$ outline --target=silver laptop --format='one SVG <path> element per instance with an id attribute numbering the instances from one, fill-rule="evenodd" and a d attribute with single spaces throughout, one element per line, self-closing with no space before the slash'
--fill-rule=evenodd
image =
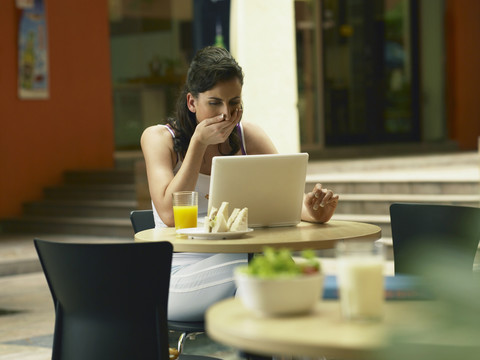
<path id="1" fill-rule="evenodd" d="M 213 206 L 219 208 L 223 201 L 229 202 L 230 213 L 234 208 L 248 207 L 248 222 L 250 227 L 294 226 L 301 221 L 301 215 L 308 159 L 308 153 L 297 153 L 295 154 L 255 155 L 239 156 L 221 156 L 213 158 L 209 194 L 208 211 Z"/>

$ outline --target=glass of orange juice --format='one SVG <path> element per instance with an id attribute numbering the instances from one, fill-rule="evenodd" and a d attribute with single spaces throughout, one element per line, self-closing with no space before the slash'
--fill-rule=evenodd
<path id="1" fill-rule="evenodd" d="M 173 207 L 175 227 L 176 230 L 186 228 L 193 228 L 197 227 L 198 205 L 198 193 L 195 191 L 182 191 L 178 192 L 173 192 Z"/>

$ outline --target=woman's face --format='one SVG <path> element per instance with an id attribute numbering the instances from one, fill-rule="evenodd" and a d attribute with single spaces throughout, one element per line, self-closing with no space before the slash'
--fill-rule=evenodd
<path id="1" fill-rule="evenodd" d="M 242 101 L 241 97 L 242 87 L 240 80 L 235 77 L 233 79 L 217 83 L 213 88 L 201 93 L 196 97 L 189 93 L 187 95 L 187 103 L 189 110 L 195 114 L 198 123 L 208 118 L 212 118 L 219 115 L 224 114 L 228 121 L 236 109 L 241 107 Z"/>

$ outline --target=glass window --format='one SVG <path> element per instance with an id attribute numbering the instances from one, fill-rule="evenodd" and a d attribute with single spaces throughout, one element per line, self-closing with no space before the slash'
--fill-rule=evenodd
<path id="1" fill-rule="evenodd" d="M 115 133 L 115 145 L 117 150 L 138 149 L 141 134 L 146 127 L 163 122 L 171 114 L 179 88 L 184 82 L 187 66 L 193 53 L 193 9 L 192 0 L 109 0 L 110 10 L 110 35 Z"/>
<path id="2" fill-rule="evenodd" d="M 417 48 L 418 34 L 417 23 L 418 17 L 415 3 L 408 0 L 297 0 L 296 5 L 297 39 L 299 72 L 299 110 L 301 122 L 302 148 L 360 144 L 419 140 L 418 52 Z"/>

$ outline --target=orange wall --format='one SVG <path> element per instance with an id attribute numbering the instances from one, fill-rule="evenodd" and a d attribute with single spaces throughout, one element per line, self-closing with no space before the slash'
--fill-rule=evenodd
<path id="1" fill-rule="evenodd" d="M 477 140 L 480 135 L 480 102 L 479 98 L 480 70 L 480 47 L 478 46 L 480 37 L 480 23 L 478 19 L 480 14 L 480 0 L 447 0 L 446 19 L 447 61 L 447 96 L 449 127 L 450 137 L 458 142 L 461 149 L 472 150 L 477 148 Z"/>
<path id="2" fill-rule="evenodd" d="M 46 100 L 20 100 L 17 96 L 17 39 L 18 15 L 14 1 L 2 1 L 0 8 L 0 217 L 20 215 L 22 202 L 41 198 L 43 187 L 61 182 L 62 174 L 66 169 L 85 169 L 113 167 L 113 125 L 108 22 L 108 2 L 96 0 L 67 1 L 63 0 L 44 0 L 46 5 L 49 58 L 50 98 Z"/>

